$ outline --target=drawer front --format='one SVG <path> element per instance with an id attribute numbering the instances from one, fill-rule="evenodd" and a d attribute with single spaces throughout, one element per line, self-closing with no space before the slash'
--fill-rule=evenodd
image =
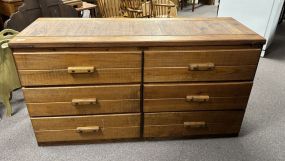
<path id="1" fill-rule="evenodd" d="M 234 50 L 227 49 L 219 50 L 215 49 L 215 50 L 192 50 L 185 51 L 181 50 L 167 51 L 145 51 L 145 82 L 178 82 L 201 81 L 216 81 L 239 80 L 253 80 L 259 59 L 260 49 L 232 49 Z"/>
<path id="2" fill-rule="evenodd" d="M 189 64 L 194 63 L 213 63 L 217 66 L 232 66 L 253 65 L 257 66 L 260 56 L 261 49 L 226 49 L 212 49 L 208 50 L 204 49 L 198 50 L 173 50 L 169 50 L 153 51 L 145 51 L 145 67 L 188 67 Z"/>
<path id="3" fill-rule="evenodd" d="M 15 61 L 19 70 L 46 70 L 63 69 L 67 69 L 68 67 L 87 66 L 91 66 L 97 69 L 112 68 L 141 68 L 141 51 L 88 51 L 82 52 L 78 51 L 74 52 L 70 51 L 65 51 L 49 52 L 45 51 L 41 52 L 33 51 L 35 52 L 23 52 L 17 51 L 19 52 L 14 52 Z"/>
<path id="4" fill-rule="evenodd" d="M 137 85 L 121 85 L 99 86 L 86 86 L 64 87 L 57 87 L 35 88 L 23 88 L 26 103 L 39 103 L 62 102 L 67 102 L 72 103 L 73 100 L 88 99 L 95 99 L 95 100 L 100 102 L 102 100 L 123 100 L 136 99 L 140 99 L 140 86 L 139 84 Z"/>
<path id="5" fill-rule="evenodd" d="M 14 54 L 22 84 L 24 86 L 34 86 L 57 85 L 68 85 L 91 84 L 127 83 L 139 83 L 141 75 L 140 73 L 141 63 L 141 53 L 137 51 L 105 52 L 96 52 L 15 52 Z"/>
<path id="6" fill-rule="evenodd" d="M 134 138 L 138 138 L 140 133 L 139 131 L 140 121 L 140 114 L 138 113 L 136 114 L 131 114 L 109 115 L 91 115 L 87 116 L 67 117 L 53 117 L 33 118 L 31 119 L 33 126 L 37 139 L 37 141 L 41 143 L 46 142 L 69 141 L 95 140 L 115 139 Z"/>
<path id="7" fill-rule="evenodd" d="M 139 126 L 135 126 L 133 127 L 129 127 L 111 128 L 107 128 L 103 130 L 99 130 L 98 132 L 94 133 L 85 134 L 76 132 L 75 130 L 65 130 L 45 131 L 39 131 L 35 132 L 36 138 L 39 144 L 49 143 L 56 142 L 67 142 L 88 141 L 98 141 L 109 140 L 130 139 L 136 139 L 140 137 L 140 128 Z"/>
<path id="8" fill-rule="evenodd" d="M 240 83 L 202 83 L 180 84 L 146 84 L 144 88 L 144 112 L 156 112 L 179 111 L 183 111 L 206 110 L 228 110 L 245 109 L 247 105 L 248 98 L 252 87 L 252 82 L 244 82 Z"/>
<path id="9" fill-rule="evenodd" d="M 200 112 L 180 112 L 158 113 L 153 113 L 145 114 L 145 118 L 144 137 L 182 137 L 193 136 L 214 135 L 223 135 L 238 134 L 240 129 L 244 113 L 244 111 L 207 111 L 203 112 L 199 111 Z"/>
<path id="10" fill-rule="evenodd" d="M 91 104 L 75 105 L 71 102 L 60 102 L 38 103 L 27 103 L 28 111 L 29 111 L 29 115 L 33 117 L 50 116 L 70 116 L 75 115 L 96 114 L 106 114 L 127 113 L 135 113 L 140 112 L 140 100 L 138 99 L 126 99 L 124 100 L 97 100 L 95 104 Z"/>
<path id="11" fill-rule="evenodd" d="M 123 83 L 139 83 L 141 76 L 139 68 L 124 68 L 126 69 L 118 68 L 112 69 L 96 69 L 91 73 L 69 73 L 67 69 L 59 70 L 17 70 L 20 76 L 21 84 L 24 86 L 41 86 L 62 85 L 79 85 L 83 84 L 87 85 L 96 84 L 100 84 Z"/>

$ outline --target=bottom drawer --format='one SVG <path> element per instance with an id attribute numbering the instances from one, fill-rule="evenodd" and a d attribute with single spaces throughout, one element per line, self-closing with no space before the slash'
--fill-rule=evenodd
<path id="1" fill-rule="evenodd" d="M 128 114 L 106 115 L 93 115 L 83 116 L 61 117 L 49 117 L 31 118 L 37 140 L 40 143 L 56 142 L 75 141 L 79 141 L 115 139 L 123 139 L 140 138 L 140 114 L 136 113 L 137 114 Z"/>
<path id="2" fill-rule="evenodd" d="M 173 137 L 201 136 L 206 135 L 223 135 L 238 134 L 239 132 L 242 121 L 244 115 L 244 111 L 206 111 L 202 112 L 201 110 L 197 112 L 173 112 L 157 113 L 153 113 L 145 114 L 144 137 L 148 138 Z"/>

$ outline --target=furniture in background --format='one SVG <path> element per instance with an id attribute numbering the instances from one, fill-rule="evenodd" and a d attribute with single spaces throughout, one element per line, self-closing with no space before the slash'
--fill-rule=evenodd
<path id="1" fill-rule="evenodd" d="M 0 31 L 2 31 L 4 27 L 4 23 L 2 19 L 2 17 L 0 17 Z"/>
<path id="2" fill-rule="evenodd" d="M 24 0 L 0 0 L 0 14 L 3 15 L 7 16 L 8 17 L 12 14 L 18 11 L 18 7 L 22 5 L 23 1 Z"/>
<path id="3" fill-rule="evenodd" d="M 204 5 L 213 5 L 215 4 L 215 0 L 190 0 L 192 5 L 192 12 L 194 12 L 196 8 L 197 8 Z M 187 5 L 187 1 L 189 0 L 180 0 L 179 2 L 181 10 Z"/>
<path id="4" fill-rule="evenodd" d="M 204 136 L 234 136 L 238 135 L 251 90 L 262 46 L 266 42 L 263 38 L 231 18 L 167 19 L 108 19 L 39 19 L 10 41 L 10 46 L 13 50 L 19 73 L 27 106 L 36 137 L 39 144 L 55 142 L 93 141 L 121 139 L 132 139 L 171 138 Z"/>
<path id="5" fill-rule="evenodd" d="M 83 15 L 83 11 L 88 10 L 90 11 L 90 17 L 92 18 L 97 17 L 97 15 L 96 11 L 97 5 L 85 2 L 83 2 L 81 7 L 79 7 L 75 8 L 81 18 Z"/>
<path id="6" fill-rule="evenodd" d="M 75 8 L 79 8 L 82 7 L 83 3 L 83 1 L 81 0 L 62 0 L 63 4 L 69 5 L 75 7 Z"/>
<path id="7" fill-rule="evenodd" d="M 122 11 L 126 13 L 127 17 L 132 18 L 139 18 L 144 17 L 143 10 L 143 4 L 142 0 L 121 0 L 121 7 L 120 7 Z"/>
<path id="8" fill-rule="evenodd" d="M 13 29 L 17 31 L 21 31 L 38 18 L 41 17 L 78 17 L 78 13 L 73 7 L 68 5 L 64 5 L 62 1 L 60 0 L 24 0 L 24 4 L 20 7 L 19 8 L 17 12 L 10 17 L 10 19 L 5 22 L 5 28 L 8 28 Z"/>
<path id="9" fill-rule="evenodd" d="M 120 0 L 97 0 L 97 3 L 101 17 L 105 18 L 109 18 L 112 17 L 110 18 L 114 17 L 112 18 L 124 17 L 122 11 L 120 7 L 121 7 L 121 5 Z"/>
<path id="10" fill-rule="evenodd" d="M 13 30 L 7 29 L 0 32 L 0 100 L 2 100 L 5 108 L 6 108 L 6 114 L 7 116 L 11 116 L 13 111 L 11 106 L 10 101 L 12 95 L 12 91 L 21 87 L 16 67 L 14 61 L 13 54 L 8 45 L 9 40 L 13 38 L 18 32 L 17 32 Z"/>
<path id="11" fill-rule="evenodd" d="M 168 0 L 154 0 L 152 1 L 153 5 L 153 17 L 158 18 L 170 18 L 171 16 L 171 12 L 172 8 L 175 8 L 176 10 L 176 6 L 172 1 Z"/>

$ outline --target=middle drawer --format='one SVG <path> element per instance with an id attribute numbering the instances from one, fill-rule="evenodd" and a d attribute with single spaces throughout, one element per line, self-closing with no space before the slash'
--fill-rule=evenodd
<path id="1" fill-rule="evenodd" d="M 140 111 L 140 85 L 111 85 L 109 86 L 94 86 L 60 87 L 34 88 L 23 88 L 25 98 L 29 112 L 30 116 L 34 117 L 39 116 L 54 116 L 77 115 L 91 114 L 114 113 L 134 113 Z"/>
<path id="2" fill-rule="evenodd" d="M 195 83 L 173 84 L 144 84 L 144 112 L 159 112 L 182 111 L 189 111 L 212 110 L 238 110 L 245 109 L 247 105 L 249 95 L 251 90 L 252 82 L 230 82 L 226 83 Z"/>

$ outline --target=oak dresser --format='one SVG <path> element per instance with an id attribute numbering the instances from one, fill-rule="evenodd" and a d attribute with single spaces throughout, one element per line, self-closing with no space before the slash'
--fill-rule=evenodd
<path id="1" fill-rule="evenodd" d="M 220 136 L 234 136 L 238 135 L 246 108 L 258 63 L 262 45 L 266 43 L 264 39 L 232 18 L 163 19 L 62 19 L 41 18 L 33 23 L 10 42 L 10 47 L 12 48 L 23 88 L 25 99 L 38 143 L 72 142 L 133 139 L 170 138 L 178 138 Z"/>

